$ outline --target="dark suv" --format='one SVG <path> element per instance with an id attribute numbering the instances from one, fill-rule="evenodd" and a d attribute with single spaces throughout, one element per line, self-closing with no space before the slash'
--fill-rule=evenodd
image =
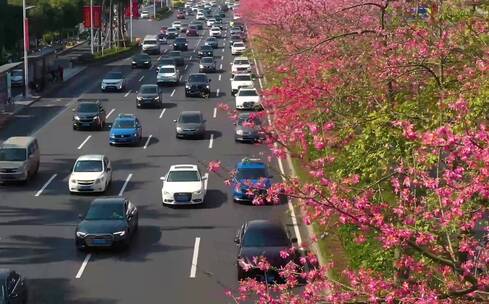
<path id="1" fill-rule="evenodd" d="M 173 49 L 176 50 L 183 51 L 187 51 L 188 49 L 188 42 L 186 38 L 184 37 L 176 37 L 173 44 Z"/>
<path id="2" fill-rule="evenodd" d="M 200 73 L 195 73 L 190 75 L 185 85 L 185 97 L 193 96 L 197 96 L 196 95 L 201 97 L 208 98 L 211 92 L 210 87 L 210 83 L 211 79 L 208 78 L 206 74 Z"/>
<path id="3" fill-rule="evenodd" d="M 145 85 L 141 85 L 136 98 L 137 104 L 137 108 L 139 108 L 149 106 L 155 106 L 161 108 L 163 107 L 163 100 L 162 102 L 159 86 L 155 84 L 143 84 Z"/>
<path id="4" fill-rule="evenodd" d="M 201 57 L 212 57 L 214 56 L 213 47 L 209 45 L 204 45 L 203 47 L 202 45 L 198 52 L 198 56 Z"/>
<path id="5" fill-rule="evenodd" d="M 100 101 L 86 101 L 80 100 L 74 110 L 73 108 L 73 129 L 76 130 L 82 128 L 95 128 L 99 130 L 103 129 L 105 125 L 106 121 L 106 113 Z"/>

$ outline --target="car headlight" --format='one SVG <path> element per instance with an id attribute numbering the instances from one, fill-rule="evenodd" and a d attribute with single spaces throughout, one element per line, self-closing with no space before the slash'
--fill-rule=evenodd
<path id="1" fill-rule="evenodd" d="M 185 43 L 185 46 L 188 46 L 188 43 Z"/>
<path id="2" fill-rule="evenodd" d="M 74 117 L 75 120 L 80 120 L 80 117 L 76 115 Z"/>
<path id="3" fill-rule="evenodd" d="M 202 192 L 202 190 L 198 190 L 198 191 L 193 192 L 193 194 L 198 195 L 200 195 Z"/>
<path id="4" fill-rule="evenodd" d="M 146 61 L 143 63 L 148 64 L 149 64 L 149 61 Z"/>
<path id="5" fill-rule="evenodd" d="M 163 194 L 166 195 L 170 195 L 170 192 L 166 191 L 163 191 Z"/>
<path id="6" fill-rule="evenodd" d="M 132 61 L 132 64 L 136 64 L 136 61 Z"/>
<path id="7" fill-rule="evenodd" d="M 239 135 L 243 135 L 243 133 L 244 135 L 243 130 L 239 129 L 237 131 L 236 129 L 236 134 Z"/>
<path id="8" fill-rule="evenodd" d="M 96 179 L 95 182 L 97 184 L 102 182 L 103 178 L 101 177 L 100 177 Z"/>
<path id="9" fill-rule="evenodd" d="M 138 136 L 138 132 L 137 134 L 136 132 L 131 135 L 134 137 Z"/>
<path id="10" fill-rule="evenodd" d="M 209 89 L 210 87 L 210 85 L 206 85 L 206 88 Z"/>
<path id="11" fill-rule="evenodd" d="M 141 96 L 137 96 L 137 100 L 139 101 L 143 99 Z"/>
<path id="12" fill-rule="evenodd" d="M 70 182 L 73 183 L 77 183 L 77 180 L 75 179 L 71 179 Z"/>
<path id="13" fill-rule="evenodd" d="M 182 128 L 180 127 L 176 127 L 177 132 L 181 132 L 182 130 Z"/>
<path id="14" fill-rule="evenodd" d="M 126 231 L 117 231 L 119 232 L 114 232 L 113 235 L 117 236 L 121 236 L 121 237 L 125 235 L 126 233 Z"/>
<path id="15" fill-rule="evenodd" d="M 153 99 L 155 100 L 159 100 L 160 98 L 161 97 L 157 96 Z"/>
<path id="16" fill-rule="evenodd" d="M 185 85 L 186 90 L 187 89 L 190 89 L 190 85 Z"/>
<path id="17" fill-rule="evenodd" d="M 200 63 L 199 68 L 203 68 L 205 67 L 201 64 Z"/>
<path id="18" fill-rule="evenodd" d="M 77 231 L 76 233 L 77 237 L 82 237 L 82 238 L 86 236 L 88 234 L 80 231 Z"/>
<path id="19" fill-rule="evenodd" d="M 95 116 L 94 115 L 93 120 L 98 120 L 99 118 L 99 116 Z"/>

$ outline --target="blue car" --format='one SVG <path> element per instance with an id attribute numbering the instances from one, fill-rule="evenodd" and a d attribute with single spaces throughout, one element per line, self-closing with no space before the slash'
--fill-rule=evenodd
<path id="1" fill-rule="evenodd" d="M 272 176 L 269 175 L 267 165 L 259 159 L 253 159 L 245 158 L 236 164 L 236 174 L 232 181 L 233 191 L 233 201 L 252 201 L 255 194 L 266 194 L 267 190 L 271 187 L 271 180 Z M 248 194 L 247 192 L 251 185 L 253 194 Z"/>
<path id="2" fill-rule="evenodd" d="M 119 114 L 113 123 L 110 131 L 109 140 L 109 145 L 128 144 L 138 145 L 142 138 L 142 127 L 139 121 L 134 114 Z"/>

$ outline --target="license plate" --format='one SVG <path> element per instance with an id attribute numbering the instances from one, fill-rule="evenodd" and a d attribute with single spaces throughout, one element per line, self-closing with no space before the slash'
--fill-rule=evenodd
<path id="1" fill-rule="evenodd" d="M 92 242 L 93 244 L 98 245 L 103 245 L 107 244 L 107 241 L 103 239 L 94 239 Z"/>
<path id="2" fill-rule="evenodd" d="M 90 186 L 79 186 L 79 190 L 90 190 L 93 188 Z"/>

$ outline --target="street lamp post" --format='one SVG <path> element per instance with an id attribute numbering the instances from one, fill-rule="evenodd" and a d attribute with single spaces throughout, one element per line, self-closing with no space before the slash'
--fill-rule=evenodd
<path id="1" fill-rule="evenodd" d="M 131 44 L 133 40 L 133 7 L 134 3 L 133 0 L 130 0 L 130 40 Z"/>
<path id="2" fill-rule="evenodd" d="M 94 48 L 93 43 L 94 45 L 93 28 L 93 0 L 90 0 L 90 38 L 91 52 L 92 56 L 94 53 Z"/>
<path id="3" fill-rule="evenodd" d="M 154 15 L 154 19 L 156 19 L 156 0 L 153 0 L 153 7 Z"/>
<path id="4" fill-rule="evenodd" d="M 28 97 L 29 96 L 28 77 L 28 56 L 29 40 L 27 36 L 28 32 L 28 21 L 26 16 L 27 10 L 28 10 L 35 7 L 36 6 L 30 6 L 26 7 L 26 2 L 27 1 L 23 0 L 23 32 L 24 54 L 24 97 Z"/>

